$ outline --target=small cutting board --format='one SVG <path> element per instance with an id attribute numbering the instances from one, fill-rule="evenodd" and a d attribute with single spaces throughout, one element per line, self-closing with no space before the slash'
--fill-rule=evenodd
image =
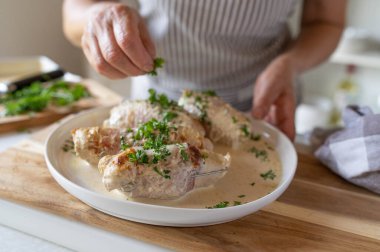
<path id="1" fill-rule="evenodd" d="M 46 111 L 30 114 L 14 116 L 4 117 L 0 117 L 0 133 L 12 131 L 23 130 L 30 127 L 45 125 L 49 124 L 58 120 L 71 113 L 74 113 L 83 110 L 99 106 L 106 106 L 115 105 L 121 102 L 122 98 L 121 96 L 97 82 L 93 80 L 88 79 L 84 79 L 80 83 L 87 87 L 92 97 L 80 100 L 72 105 L 67 107 L 63 107 L 58 110 L 50 111 Z"/>
<path id="2" fill-rule="evenodd" d="M 108 231 L 165 247 L 177 251 L 326 251 L 379 251 L 380 245 L 380 197 L 346 182 L 333 174 L 316 160 L 308 155 L 300 154 L 298 168 L 295 178 L 285 194 L 276 201 L 260 211 L 235 221 L 223 224 L 205 227 L 183 228 L 162 227 L 136 223 L 107 215 L 88 206 L 72 196 L 59 186 L 51 176 L 46 166 L 43 154 L 45 137 L 55 128 L 56 124 L 40 132 L 33 134 L 30 139 L 15 146 L 0 154 L 0 198 L 18 203 Z"/>

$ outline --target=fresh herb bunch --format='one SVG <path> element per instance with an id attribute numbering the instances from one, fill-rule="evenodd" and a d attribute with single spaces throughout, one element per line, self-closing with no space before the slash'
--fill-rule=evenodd
<path id="1" fill-rule="evenodd" d="M 5 116 L 9 116 L 23 114 L 29 112 L 39 112 L 45 109 L 50 104 L 57 106 L 66 106 L 72 103 L 90 95 L 86 88 L 80 84 L 73 84 L 60 80 L 48 85 L 38 82 L 34 82 L 29 86 L 6 95 L 0 99 L 0 104 L 3 104 L 5 111 Z"/>
<path id="2" fill-rule="evenodd" d="M 148 72 L 149 75 L 153 76 L 157 76 L 157 70 L 158 68 L 162 68 L 165 62 L 166 61 L 162 58 L 158 58 L 160 57 L 153 59 L 153 63 L 154 67 L 152 71 Z"/>
<path id="3" fill-rule="evenodd" d="M 157 94 L 157 93 L 154 89 L 150 89 L 148 90 L 149 94 L 149 98 L 148 99 L 151 104 L 158 105 L 163 109 L 175 108 L 178 106 L 176 102 L 171 100 L 164 94 Z"/>

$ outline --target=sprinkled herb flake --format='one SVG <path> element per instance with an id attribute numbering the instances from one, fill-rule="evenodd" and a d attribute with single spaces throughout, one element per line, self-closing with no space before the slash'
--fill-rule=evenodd
<path id="1" fill-rule="evenodd" d="M 251 133 L 250 135 L 250 139 L 253 141 L 259 141 L 261 138 L 261 134 L 258 133 L 254 134 L 256 133 Z"/>
<path id="2" fill-rule="evenodd" d="M 183 144 L 177 144 L 177 146 L 178 146 L 180 150 L 180 154 L 183 160 L 184 161 L 188 161 L 189 159 L 188 153 L 187 153 Z"/>
<path id="3" fill-rule="evenodd" d="M 128 148 L 131 147 L 126 143 L 125 138 L 126 137 L 122 136 L 120 138 L 120 148 L 123 152 L 124 151 Z"/>
<path id="4" fill-rule="evenodd" d="M 147 154 L 146 154 L 144 150 L 138 150 L 134 153 L 128 153 L 128 155 L 129 161 L 138 164 L 148 164 L 149 162 L 149 158 Z"/>
<path id="5" fill-rule="evenodd" d="M 171 121 L 178 116 L 178 114 L 174 112 L 170 111 L 166 111 L 164 114 L 163 119 L 165 122 L 169 122 Z"/>
<path id="6" fill-rule="evenodd" d="M 162 94 L 157 94 L 155 90 L 154 89 L 150 89 L 148 90 L 149 94 L 149 98 L 148 99 L 151 104 L 153 104 L 161 106 L 161 108 L 166 109 L 170 108 L 171 107 L 176 107 L 178 106 L 176 102 L 169 99 L 166 95 Z"/>
<path id="7" fill-rule="evenodd" d="M 224 208 L 228 207 L 230 203 L 227 201 L 223 201 L 211 207 L 205 207 L 208 209 L 223 208 Z"/>
<path id="8" fill-rule="evenodd" d="M 171 176 L 168 174 L 170 174 L 170 170 L 165 170 L 161 171 L 156 167 L 158 166 L 154 166 L 153 169 L 155 172 L 161 176 L 166 179 L 171 179 Z"/>
<path id="9" fill-rule="evenodd" d="M 193 93 L 194 92 L 190 90 L 186 90 L 185 93 L 185 97 L 189 98 L 192 97 Z"/>
<path id="10" fill-rule="evenodd" d="M 153 70 L 147 73 L 152 76 L 157 76 L 157 70 L 158 68 L 162 68 L 165 62 L 165 60 L 161 58 L 158 57 L 153 60 Z"/>
<path id="11" fill-rule="evenodd" d="M 71 152 L 69 151 L 73 152 L 74 148 L 74 143 L 72 139 L 69 139 L 65 140 L 65 141 L 61 148 L 64 152 Z"/>
<path id="12" fill-rule="evenodd" d="M 240 198 L 243 198 L 247 195 L 242 194 L 242 195 L 237 196 Z"/>
<path id="13" fill-rule="evenodd" d="M 240 129 L 243 133 L 245 137 L 249 137 L 250 135 L 250 133 L 247 124 L 246 126 L 245 124 L 241 126 Z"/>
<path id="14" fill-rule="evenodd" d="M 232 205 L 237 206 L 243 204 L 239 201 L 234 201 L 234 204 Z"/>
<path id="15" fill-rule="evenodd" d="M 256 158 L 258 158 L 262 161 L 268 161 L 268 154 L 266 150 L 260 150 L 255 147 L 252 147 L 249 151 L 249 152 L 254 153 Z"/>
<path id="16" fill-rule="evenodd" d="M 253 182 L 249 185 L 253 186 L 257 183 Z"/>
<path id="17" fill-rule="evenodd" d="M 265 180 L 269 179 L 272 180 L 276 177 L 276 176 L 273 170 L 271 169 L 265 173 L 260 174 L 261 177 Z"/>
<path id="18" fill-rule="evenodd" d="M 217 96 L 216 92 L 213 90 L 205 90 L 207 91 L 203 91 L 202 94 L 204 94 L 204 95 L 212 97 Z"/>
<path id="19" fill-rule="evenodd" d="M 232 116 L 231 119 L 232 117 L 232 122 L 235 124 L 239 121 L 235 118 L 237 117 Z"/>

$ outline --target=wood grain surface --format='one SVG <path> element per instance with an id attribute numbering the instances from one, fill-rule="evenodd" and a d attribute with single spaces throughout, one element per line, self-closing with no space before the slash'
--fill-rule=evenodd
<path id="1" fill-rule="evenodd" d="M 18 130 L 23 130 L 23 129 L 37 126 L 46 125 L 56 121 L 72 113 L 91 108 L 98 106 L 108 106 L 118 104 L 122 100 L 121 96 L 97 82 L 89 79 L 86 79 L 80 82 L 87 87 L 87 88 L 93 97 L 85 99 L 79 101 L 68 107 L 52 110 L 47 110 L 40 112 L 31 114 L 6 117 L 0 117 L 0 133 Z"/>
<path id="2" fill-rule="evenodd" d="M 55 126 L 35 134 L 28 140 L 0 154 L 0 198 L 19 203 L 112 232 L 165 247 L 178 251 L 380 251 L 380 197 L 372 193 L 348 183 L 332 173 L 309 155 L 299 154 L 299 164 L 295 178 L 286 192 L 275 202 L 258 212 L 229 223 L 206 227 L 186 228 L 177 228 L 153 226 L 131 222 L 107 215 L 89 207 L 63 190 L 50 175 L 47 168 L 42 154 L 44 141 L 47 135 Z"/>

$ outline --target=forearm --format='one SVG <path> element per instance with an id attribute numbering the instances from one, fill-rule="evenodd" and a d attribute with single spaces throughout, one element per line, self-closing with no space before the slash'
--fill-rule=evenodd
<path id="1" fill-rule="evenodd" d="M 94 7 L 94 5 L 100 2 L 111 2 L 112 0 L 65 0 L 63 4 L 63 27 L 65 35 L 70 41 L 72 43 L 77 46 L 80 46 L 82 34 L 87 21 L 90 9 Z"/>
<path id="2" fill-rule="evenodd" d="M 295 73 L 299 74 L 317 65 L 326 60 L 335 49 L 339 41 L 343 28 L 343 26 L 321 22 L 319 23 L 304 24 L 302 31 L 299 36 L 280 57 L 285 58 L 293 67 Z"/>

